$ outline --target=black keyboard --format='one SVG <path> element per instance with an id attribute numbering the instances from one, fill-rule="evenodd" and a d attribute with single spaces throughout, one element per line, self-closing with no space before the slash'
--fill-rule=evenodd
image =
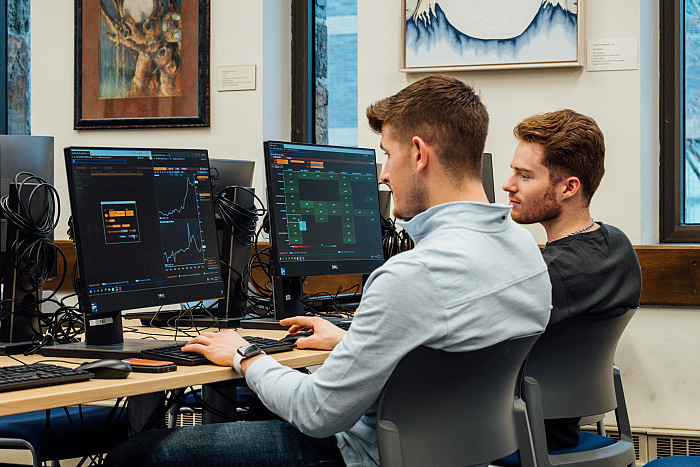
<path id="1" fill-rule="evenodd" d="M 190 366 L 210 363 L 208 359 L 199 353 L 185 352 L 181 351 L 181 344 L 142 350 L 141 353 L 142 357 L 150 359 L 171 361 L 178 365 Z M 274 353 L 296 349 L 294 343 L 287 340 L 278 340 L 267 338 L 249 336 L 245 336 L 246 341 L 257 346 L 267 353 Z"/>
<path id="2" fill-rule="evenodd" d="M 50 364 L 38 363 L 24 365 L 17 365 L 0 367 L 0 392 L 2 392 L 46 386 L 82 381 L 86 381 L 94 377 L 94 374 L 88 371 L 79 369 L 73 369 Z"/>

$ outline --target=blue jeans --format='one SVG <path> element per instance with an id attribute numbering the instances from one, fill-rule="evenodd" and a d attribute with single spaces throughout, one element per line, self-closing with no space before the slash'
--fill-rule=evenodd
<path id="1" fill-rule="evenodd" d="M 267 466 L 271 465 L 284 466 L 314 466 L 322 463 L 327 466 L 345 466 L 334 436 L 323 438 L 315 438 L 305 435 L 288 423 L 275 420 L 210 424 L 199 426 L 145 431 L 131 437 L 109 451 L 105 465 L 136 467 L 141 465 L 156 466 Z"/>

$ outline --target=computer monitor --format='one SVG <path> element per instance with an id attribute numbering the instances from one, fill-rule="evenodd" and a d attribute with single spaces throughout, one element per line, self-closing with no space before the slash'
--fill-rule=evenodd
<path id="1" fill-rule="evenodd" d="M 482 168 L 481 172 L 482 178 L 482 184 L 485 192 L 490 203 L 495 203 L 495 196 L 494 181 L 493 170 L 492 155 L 489 153 L 483 153 L 482 160 Z"/>
<path id="2" fill-rule="evenodd" d="M 41 335 L 41 330 L 38 323 L 39 304 L 36 287 L 39 282 L 39 269 L 29 265 L 25 268 L 17 269 L 8 255 L 16 241 L 26 244 L 36 239 L 6 219 L 0 210 L 0 353 L 9 354 L 22 352 L 35 344 Z M 49 136 L 9 135 L 0 135 L 0 198 L 7 197 L 7 206 L 12 212 L 21 213 L 20 203 L 26 207 L 37 224 L 43 225 L 50 213 L 47 203 L 52 203 L 48 190 L 36 179 L 28 178 L 28 175 L 19 175 L 17 181 L 21 186 L 15 184 L 15 176 L 23 172 L 32 174 L 52 185 L 54 172 L 54 138 Z M 55 261 L 51 260 L 47 267 L 55 272 Z M 53 240 L 52 232 L 48 239 Z M 43 270 L 51 275 L 50 270 Z"/>
<path id="3" fill-rule="evenodd" d="M 21 172 L 28 172 L 45 179 L 48 183 L 53 183 L 54 167 L 54 138 L 50 136 L 6 135 L 0 135 L 0 197 L 9 196 L 10 185 L 14 182 L 15 175 Z M 2 220 L 0 248 L 5 252 L 6 234 L 6 222 Z"/>
<path id="4" fill-rule="evenodd" d="M 265 141 L 264 146 L 269 216 L 270 220 L 271 263 L 275 320 L 303 313 L 301 276 L 344 274 L 368 274 L 384 263 L 383 256 L 375 152 L 371 149 L 319 145 L 273 141 Z"/>
<path id="5" fill-rule="evenodd" d="M 138 353 L 141 347 L 153 346 L 153 341 L 123 341 L 120 310 L 220 298 L 225 295 L 219 259 L 207 149 L 172 149 L 69 147 L 64 150 L 79 272 L 79 299 L 86 323 L 86 345 L 76 346 L 83 356 L 124 356 Z M 56 355 L 55 347 L 46 347 L 47 354 Z"/>
<path id="6" fill-rule="evenodd" d="M 235 160 L 212 158 L 210 161 L 210 172 L 212 183 L 212 188 L 215 195 L 225 188 L 231 186 L 252 187 L 255 164 L 255 161 L 247 160 Z"/>

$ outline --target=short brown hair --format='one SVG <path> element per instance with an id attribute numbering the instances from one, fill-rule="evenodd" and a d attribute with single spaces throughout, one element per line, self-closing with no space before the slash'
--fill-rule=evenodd
<path id="1" fill-rule="evenodd" d="M 575 176 L 581 181 L 584 198 L 588 204 L 599 186 L 605 171 L 604 165 L 605 147 L 603 134 L 594 119 L 576 112 L 570 109 L 563 109 L 526 118 L 514 128 L 514 135 L 522 141 L 540 144 L 544 150 L 542 163 L 550 170 L 550 180 L 557 181 L 570 176 Z"/>
<path id="2" fill-rule="evenodd" d="M 427 143 L 435 147 L 440 162 L 455 181 L 460 182 L 465 178 L 481 178 L 481 161 L 488 129 L 488 114 L 484 105 L 471 87 L 457 79 L 441 75 L 433 75 L 422 79 L 408 86 L 394 95 L 378 101 L 368 107 L 366 113 L 370 126 L 374 132 L 381 133 L 383 124 L 390 123 L 403 143 L 408 144 L 413 136 L 419 136 Z"/>

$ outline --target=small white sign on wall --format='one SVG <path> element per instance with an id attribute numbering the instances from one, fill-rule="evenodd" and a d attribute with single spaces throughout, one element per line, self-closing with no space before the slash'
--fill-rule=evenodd
<path id="1" fill-rule="evenodd" d="M 218 66 L 218 92 L 227 91 L 254 90 L 256 89 L 256 65 L 239 65 L 235 66 Z"/>
<path id="2" fill-rule="evenodd" d="M 587 41 L 587 71 L 606 71 L 633 70 L 638 68 L 638 38 L 622 38 L 620 39 L 600 39 Z"/>

